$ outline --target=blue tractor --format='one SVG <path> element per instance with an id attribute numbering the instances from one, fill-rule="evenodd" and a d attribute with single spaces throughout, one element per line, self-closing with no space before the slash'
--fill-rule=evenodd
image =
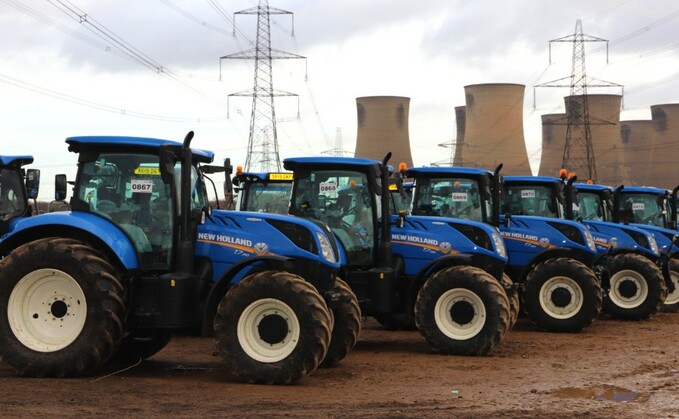
<path id="1" fill-rule="evenodd" d="M 661 252 L 667 260 L 668 268 L 664 275 L 670 275 L 671 281 L 666 285 L 669 292 L 662 309 L 671 312 L 679 312 L 679 252 L 676 246 L 677 240 L 677 193 L 679 187 L 674 188 L 671 192 L 660 188 L 642 186 L 625 186 L 611 190 L 597 191 L 598 198 L 608 203 L 611 213 L 604 213 L 608 220 L 633 226 L 645 230 L 653 235 Z"/>
<path id="2" fill-rule="evenodd" d="M 519 287 L 523 309 L 532 322 L 544 330 L 556 332 L 577 332 L 591 324 L 601 311 L 602 292 L 598 279 L 589 267 L 596 256 L 595 244 L 587 228 L 577 222 L 545 218 L 537 215 L 513 215 L 506 209 L 501 212 L 500 199 L 501 183 L 500 166 L 493 172 L 482 169 L 463 167 L 429 167 L 408 169 L 405 176 L 414 180 L 415 184 L 412 208 L 412 214 L 465 219 L 486 223 L 498 228 L 505 242 L 509 259 L 505 272 Z"/>
<path id="3" fill-rule="evenodd" d="M 322 222 L 332 230 L 344 262 L 339 274 L 357 296 L 363 314 L 375 318 L 383 324 L 395 323 L 405 325 L 414 324 L 432 348 L 439 353 L 461 355 L 483 355 L 500 342 L 510 323 L 509 301 L 501 282 L 503 270 L 507 260 L 502 239 L 494 229 L 482 224 L 457 220 L 411 217 L 403 213 L 392 214 L 390 205 L 388 153 L 383 162 L 360 158 L 322 157 L 290 158 L 284 160 L 284 168 L 293 172 L 294 180 L 290 204 L 290 214 Z"/>
<path id="4" fill-rule="evenodd" d="M 331 365 L 346 355 L 355 342 L 360 318 L 347 306 L 349 297 L 334 283 L 341 260 L 326 227 L 308 221 L 280 215 L 214 210 L 208 206 L 205 173 L 224 172 L 227 166 L 211 166 L 213 153 L 190 148 L 193 131 L 182 142 L 149 138 L 96 136 L 67 138 L 69 150 L 78 154 L 78 169 L 68 210 L 12 220 L 0 243 L 0 342 L 0 357 L 21 375 L 66 377 L 92 373 L 111 358 L 148 358 L 167 344 L 173 331 L 202 329 L 204 334 L 213 336 L 229 372 L 239 380 L 255 383 L 281 384 L 293 382 L 315 370 L 323 361 Z M 57 194 L 65 197 L 65 182 L 60 182 Z"/>
<path id="5" fill-rule="evenodd" d="M 503 196 L 512 214 L 539 214 L 544 217 L 577 220 L 587 226 L 595 242 L 599 256 L 593 263 L 592 268 L 599 278 L 604 292 L 603 311 L 612 317 L 623 320 L 644 320 L 659 311 L 667 295 L 666 280 L 661 269 L 662 262 L 656 241 L 651 234 L 638 228 L 604 221 L 601 216 L 603 208 L 585 196 L 580 197 L 580 192 L 573 186 L 577 178 L 573 176 L 569 178 L 564 177 L 534 176 L 505 176 L 504 182 Z"/>
<path id="6" fill-rule="evenodd" d="M 0 237 L 9 231 L 12 227 L 12 223 L 24 217 L 29 216 L 38 211 L 37 204 L 37 198 L 39 189 L 40 173 L 39 169 L 26 169 L 23 167 L 30 164 L 34 161 L 33 156 L 23 155 L 21 156 L 0 156 Z M 34 199 L 34 207 L 29 204 L 29 199 Z"/>

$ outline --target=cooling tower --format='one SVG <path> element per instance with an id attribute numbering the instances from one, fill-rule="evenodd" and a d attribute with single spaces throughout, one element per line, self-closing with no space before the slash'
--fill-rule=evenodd
<path id="1" fill-rule="evenodd" d="M 525 86 L 520 84 L 478 84 L 465 86 L 466 106 L 466 111 L 463 153 L 465 166 L 479 167 L 494 170 L 497 164 L 504 163 L 503 173 L 507 175 L 515 174 L 530 175 L 531 171 L 525 144 L 523 128 L 523 110 Z"/>
<path id="2" fill-rule="evenodd" d="M 392 152 L 391 164 L 396 168 L 400 162 L 406 163 L 411 168 L 413 164 L 409 140 L 409 128 L 408 123 L 410 98 L 391 96 L 373 96 L 371 97 L 360 97 L 356 99 L 358 120 L 357 129 L 357 139 L 355 153 L 356 157 L 370 158 L 381 161 L 388 152 Z"/>
<path id="3" fill-rule="evenodd" d="M 652 173 L 653 165 L 650 159 L 650 154 L 653 137 L 653 120 L 629 120 L 620 122 L 620 136 L 623 159 L 626 163 L 628 174 L 627 179 L 623 178 L 622 183 L 626 185 L 649 185 L 652 181 Z"/>
<path id="4" fill-rule="evenodd" d="M 648 179 L 652 186 L 671 189 L 679 184 L 679 172 L 676 168 L 679 160 L 679 143 L 677 140 L 679 137 L 679 104 L 663 104 L 651 106 L 653 133 L 650 155 L 651 165 Z"/>
<path id="5" fill-rule="evenodd" d="M 465 106 L 459 106 L 455 107 L 456 127 L 456 134 L 455 153 L 453 163 L 454 166 L 465 166 L 464 161 L 465 162 L 463 153 L 466 119 L 466 111 Z"/>
<path id="6" fill-rule="evenodd" d="M 565 142 L 566 128 L 565 124 L 567 115 L 564 113 L 560 114 L 545 114 L 541 116 L 542 124 L 542 150 L 540 164 L 538 174 L 541 176 L 558 176 L 561 169 Z"/>
<path id="7" fill-rule="evenodd" d="M 606 94 L 588 94 L 588 101 L 592 142 L 598 178 L 598 183 L 616 186 L 621 183 L 625 175 L 622 149 L 620 144 L 619 125 L 620 113 L 622 96 Z"/>

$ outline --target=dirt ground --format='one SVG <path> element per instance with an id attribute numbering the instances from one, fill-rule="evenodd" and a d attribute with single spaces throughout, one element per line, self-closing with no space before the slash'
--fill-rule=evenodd
<path id="1" fill-rule="evenodd" d="M 188 336 L 176 336 L 168 346 L 151 359 L 122 371 L 106 370 L 97 376 L 74 379 L 30 379 L 17 377 L 7 365 L 0 362 L 0 417 L 96 417 L 314 417 L 406 417 L 429 418 L 436 417 L 645 418 L 679 418 L 679 314 L 662 313 L 645 322 L 625 322 L 601 318 L 580 334 L 552 334 L 539 331 L 523 318 L 490 355 L 482 357 L 443 356 L 432 353 L 418 332 L 387 332 L 371 319 L 366 320 L 357 346 L 338 367 L 319 370 L 292 386 L 249 385 L 236 382 L 223 369 L 211 339 Z"/>

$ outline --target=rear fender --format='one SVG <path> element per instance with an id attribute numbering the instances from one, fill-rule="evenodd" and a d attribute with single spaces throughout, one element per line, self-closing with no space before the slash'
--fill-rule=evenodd
<path id="1" fill-rule="evenodd" d="M 48 237 L 71 238 L 85 241 L 108 256 L 111 261 L 116 261 L 126 270 L 133 270 L 138 268 L 138 258 L 133 244 L 125 233 L 111 222 L 99 216 L 83 212 L 55 212 L 27 218 L 18 221 L 13 227 L 12 231 L 2 238 L 0 245 L 0 254 L 5 255 L 9 253 L 15 248 L 25 243 L 39 239 Z"/>

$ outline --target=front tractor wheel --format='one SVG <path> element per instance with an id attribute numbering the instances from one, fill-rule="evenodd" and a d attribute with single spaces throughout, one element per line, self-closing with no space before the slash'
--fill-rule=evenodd
<path id="1" fill-rule="evenodd" d="M 603 309 L 605 313 L 615 318 L 625 320 L 645 320 L 659 311 L 664 302 L 667 295 L 667 290 L 661 270 L 650 260 L 639 254 L 621 254 L 616 256 L 611 260 L 610 269 L 609 287 L 603 302 Z"/>
<path id="2" fill-rule="evenodd" d="M 336 284 L 338 289 L 343 295 L 348 296 L 348 300 L 339 306 L 332 309 L 330 313 L 332 318 L 332 332 L 331 339 L 326 356 L 319 367 L 325 368 L 334 366 L 340 361 L 352 350 L 355 345 L 359 335 L 361 326 L 361 313 L 357 297 L 346 282 L 337 277 Z"/>
<path id="3" fill-rule="evenodd" d="M 668 312 L 679 312 L 679 260 L 673 258 L 669 260 L 670 276 L 671 280 L 674 285 L 674 291 L 668 293 L 661 311 Z"/>
<path id="4" fill-rule="evenodd" d="M 123 335 L 123 320 L 126 316 L 124 289 L 116 277 L 114 268 L 95 250 L 76 240 L 50 238 L 24 244 L 16 249 L 0 263 L 0 357 L 21 375 L 38 377 L 47 376 L 65 377 L 82 375 L 93 372 L 114 353 Z"/>
<path id="5" fill-rule="evenodd" d="M 488 273 L 478 268 L 467 266 L 456 266 L 447 268 L 437 272 L 425 282 L 418 294 L 415 305 L 415 318 L 418 329 L 433 349 L 439 353 L 451 355 L 482 355 L 487 353 L 499 342 L 506 331 L 510 320 L 509 301 L 501 285 Z"/>
<path id="6" fill-rule="evenodd" d="M 569 258 L 554 258 L 540 263 L 530 272 L 526 280 L 523 296 L 523 301 L 526 314 L 534 324 L 547 331 L 554 332 L 577 332 L 590 325 L 600 313 L 602 305 L 602 290 L 598 280 L 592 270 L 580 262 Z"/>
<path id="7" fill-rule="evenodd" d="M 313 286 L 298 276 L 284 271 L 264 271 L 246 277 L 230 289 L 219 304 L 215 318 L 214 327 L 216 345 L 229 371 L 239 380 L 252 383 L 275 384 L 286 384 L 296 381 L 314 371 L 325 357 L 331 337 L 331 317 L 325 302 Z"/>

